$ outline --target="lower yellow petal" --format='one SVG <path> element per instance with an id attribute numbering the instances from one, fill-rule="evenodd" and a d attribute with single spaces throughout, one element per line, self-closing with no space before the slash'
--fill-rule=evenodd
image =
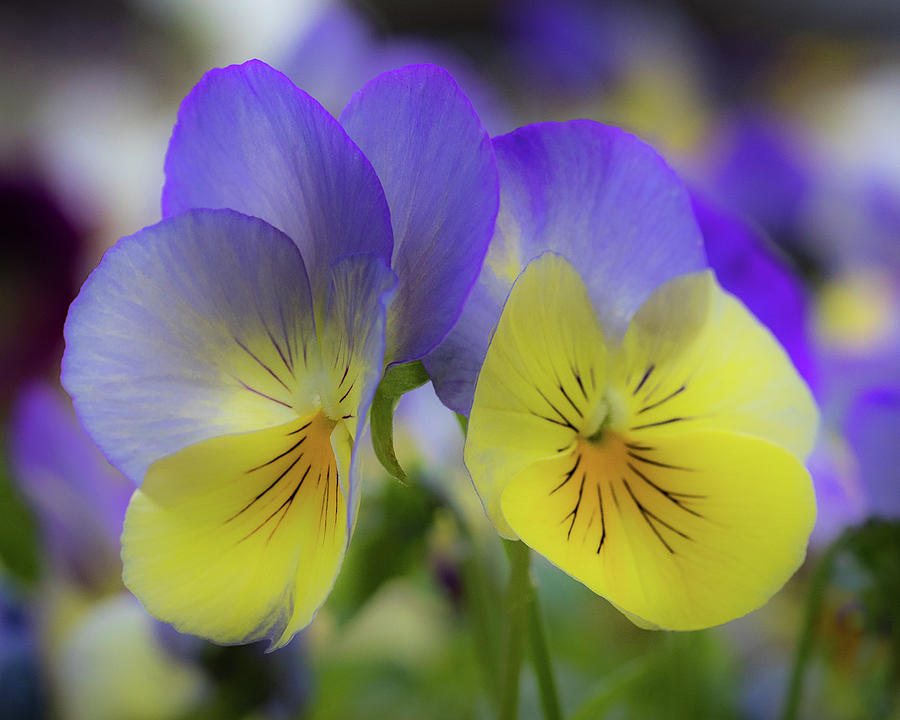
<path id="1" fill-rule="evenodd" d="M 500 511 L 500 498 L 504 485 L 534 461 L 558 455 L 571 446 L 578 431 L 591 420 L 583 416 L 597 403 L 606 378 L 606 350 L 598 321 L 582 279 L 567 260 L 550 252 L 529 263 L 514 285 L 493 336 L 477 381 L 465 448 L 465 461 L 489 516 L 502 535 L 514 537 Z"/>
<path id="2" fill-rule="evenodd" d="M 152 614 L 181 630 L 224 644 L 243 643 L 268 637 L 273 648 L 286 644 L 297 631 L 309 623 L 331 589 L 344 553 L 347 537 L 346 507 L 330 438 L 336 424 L 320 413 L 296 422 L 248 434 L 214 438 L 189 447 L 152 465 L 140 489 L 135 492 L 128 508 L 123 535 L 124 582 Z"/>
<path id="3" fill-rule="evenodd" d="M 504 518 L 524 542 L 629 615 L 639 617 L 646 625 L 675 630 L 691 630 L 720 624 L 750 612 L 765 603 L 802 563 L 815 515 L 815 502 L 809 474 L 789 452 L 764 440 L 725 432 L 699 431 L 675 436 L 661 435 L 636 441 L 608 434 L 600 444 L 581 440 L 571 455 L 534 464 L 505 488 L 501 501 Z"/>

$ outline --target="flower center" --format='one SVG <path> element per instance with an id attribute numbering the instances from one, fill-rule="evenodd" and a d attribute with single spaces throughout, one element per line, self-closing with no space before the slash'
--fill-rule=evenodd
<path id="1" fill-rule="evenodd" d="M 579 433 L 580 437 L 593 444 L 602 444 L 611 431 L 623 430 L 626 410 L 624 402 L 620 393 L 613 386 L 608 386 L 597 402 L 593 404 L 584 418 L 584 422 Z"/>

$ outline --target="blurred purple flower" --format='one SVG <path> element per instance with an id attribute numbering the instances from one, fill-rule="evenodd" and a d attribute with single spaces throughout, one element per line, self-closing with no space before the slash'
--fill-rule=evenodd
<path id="1" fill-rule="evenodd" d="M 712 141 L 707 149 L 704 188 L 715 195 L 716 199 L 759 223 L 781 243 L 790 243 L 797 230 L 798 221 L 810 196 L 814 179 L 813 159 L 799 133 L 785 123 L 758 113 L 748 113 L 736 116 L 722 126 L 718 137 Z"/>
<path id="2" fill-rule="evenodd" d="M 858 252 L 866 262 L 885 266 L 891 269 L 896 277 L 900 277 L 900 188 L 883 177 L 877 175 L 867 179 L 863 193 L 862 207 L 871 224 L 871 232 L 866 233 L 864 237 L 855 239 L 859 242 Z"/>
<path id="3" fill-rule="evenodd" d="M 775 336 L 787 352 L 796 367 L 815 393 L 816 386 L 809 328 L 808 305 L 806 294 L 800 279 L 790 268 L 785 258 L 756 229 L 733 213 L 728 213 L 697 192 L 692 197 L 694 211 L 704 239 L 704 244 L 709 262 L 723 288 L 738 297 L 747 307 Z"/>
<path id="4" fill-rule="evenodd" d="M 816 522 L 810 541 L 812 547 L 822 547 L 833 541 L 843 530 L 864 520 L 867 514 L 866 489 L 855 465 L 852 451 L 841 436 L 823 425 L 820 429 L 819 437 L 808 462 L 808 467 L 813 480 L 816 495 L 817 513 Z"/>
<path id="5" fill-rule="evenodd" d="M 812 543 L 821 545 L 833 539 L 845 527 L 859 522 L 869 515 L 895 515 L 900 509 L 900 477 L 892 469 L 900 460 L 895 439 L 900 435 L 900 394 L 886 389 L 862 391 L 875 380 L 888 381 L 893 377 L 900 388 L 900 372 L 894 352 L 880 353 L 844 354 L 813 347 L 807 295 L 800 281 L 781 259 L 777 249 L 767 244 L 764 237 L 745 222 L 695 193 L 693 203 L 710 264 L 725 289 L 736 295 L 777 338 L 823 404 L 824 428 L 809 463 L 816 491 L 818 515 Z M 847 443 L 835 433 L 842 424 Z"/>
<path id="6" fill-rule="evenodd" d="M 502 5 L 502 19 L 510 60 L 516 73 L 544 94 L 581 95 L 600 91 L 622 70 L 621 65 L 624 59 L 619 13 L 614 6 L 575 0 L 525 0 L 512 4 Z"/>
<path id="7" fill-rule="evenodd" d="M 845 419 L 844 428 L 847 439 L 854 453 L 859 475 L 863 479 L 866 496 L 867 515 L 893 520 L 900 517 L 900 378 L 895 386 L 872 388 L 860 394 L 856 399 Z"/>
<path id="8" fill-rule="evenodd" d="M 12 417 L 10 455 L 18 487 L 33 509 L 39 522 L 44 544 L 56 571 L 89 587 L 102 588 L 118 583 L 120 573 L 119 542 L 126 505 L 134 487 L 109 464 L 80 427 L 69 400 L 61 391 L 44 382 L 27 387 L 19 397 Z"/>
<path id="9" fill-rule="evenodd" d="M 296 84 L 318 100 L 328 110 L 337 117 L 357 89 L 378 75 L 403 66 L 426 63 L 443 67 L 451 73 L 475 108 L 483 125 L 491 134 L 506 131 L 511 127 L 511 122 L 496 93 L 477 72 L 469 60 L 451 47 L 415 37 L 395 37 L 384 39 L 376 37 L 368 20 L 357 11 L 346 4 L 339 2 L 328 6 L 280 65 L 284 71 Z"/>

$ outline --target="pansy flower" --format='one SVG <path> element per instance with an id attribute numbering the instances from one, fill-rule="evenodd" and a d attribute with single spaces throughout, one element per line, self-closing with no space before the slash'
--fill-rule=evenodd
<path id="1" fill-rule="evenodd" d="M 480 277 L 457 326 L 427 363 L 443 398 L 470 415 L 464 458 L 486 511 L 501 536 L 520 539 L 643 625 L 685 630 L 722 623 L 762 605 L 802 562 L 816 511 L 810 479 L 802 463 L 813 443 L 817 414 L 811 395 L 772 334 L 705 270 L 701 240 L 686 191 L 653 150 L 622 131 L 583 121 L 526 127 L 494 141 L 501 181 L 501 200 L 495 237 Z M 463 353 L 464 339 L 469 341 L 468 362 L 455 366 L 449 355 Z"/>
<path id="2" fill-rule="evenodd" d="M 289 48 L 279 66 L 298 85 L 314 96 L 329 111 L 339 113 L 353 93 L 370 79 L 386 71 L 408 65 L 427 63 L 437 65 L 448 70 L 476 108 L 481 122 L 490 133 L 505 131 L 513 127 L 508 112 L 501 102 L 495 89 L 482 77 L 467 57 L 448 45 L 416 35 L 393 35 L 386 37 L 376 31 L 372 18 L 358 8 L 342 2 L 325 5 L 295 44 Z"/>
<path id="3" fill-rule="evenodd" d="M 870 516 L 891 519 L 900 518 L 900 445 L 897 440 L 900 429 L 900 377 L 893 384 L 868 388 L 856 398 L 847 414 L 844 425 L 845 434 L 854 454 L 859 476 L 863 481 L 867 509 Z"/>
<path id="4" fill-rule="evenodd" d="M 416 360 L 426 354 L 449 331 L 479 271 L 497 212 L 497 178 L 491 144 L 470 104 L 447 73 L 432 66 L 413 66 L 379 76 L 354 96 L 338 122 L 313 99 L 267 65 L 255 62 L 208 73 L 182 104 L 167 156 L 162 222 L 121 241 L 109 251 L 81 290 L 67 321 L 63 380 L 86 429 L 111 461 L 140 486 L 130 501 L 123 534 L 124 581 L 151 613 L 184 631 L 227 644 L 267 638 L 277 648 L 310 622 L 332 586 L 354 524 L 359 500 L 358 441 L 376 385 L 386 364 Z"/>

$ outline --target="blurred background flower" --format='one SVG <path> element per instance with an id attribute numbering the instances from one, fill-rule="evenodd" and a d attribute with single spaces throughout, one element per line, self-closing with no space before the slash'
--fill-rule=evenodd
<path id="1" fill-rule="evenodd" d="M 97 0 L 68 5 L 39 0 L 12 0 L 0 6 L 0 215 L 4 223 L 0 352 L 0 718 L 86 717 L 99 718 L 429 718 L 492 717 L 506 565 L 461 462 L 462 432 L 428 386 L 400 401 L 396 447 L 409 484 L 392 481 L 370 459 L 365 482 L 366 506 L 337 586 L 311 628 L 280 653 L 264 656 L 261 648 L 221 648 L 186 638 L 150 619 L 121 586 L 117 544 L 121 510 L 131 490 L 83 436 L 57 381 L 66 307 L 89 270 L 118 238 L 159 220 L 163 159 L 179 102 L 207 69 L 258 57 L 282 69 L 337 115 L 355 90 L 383 70 L 416 61 L 448 66 L 493 135 L 532 121 L 584 117 L 625 127 L 657 147 L 690 183 L 711 263 L 725 287 L 740 297 L 785 346 L 821 404 L 823 423 L 811 465 L 820 511 L 808 564 L 768 606 L 723 628 L 674 636 L 638 630 L 600 599 L 544 562 L 534 566 L 563 706 L 573 717 L 771 718 L 788 694 L 798 639 L 811 637 L 799 718 L 896 718 L 900 680 L 899 556 L 900 457 L 900 6 L 892 0 L 767 2 L 546 0 L 365 1 Z M 540 717 L 536 678 L 527 668 L 522 681 L 521 717 Z"/>

